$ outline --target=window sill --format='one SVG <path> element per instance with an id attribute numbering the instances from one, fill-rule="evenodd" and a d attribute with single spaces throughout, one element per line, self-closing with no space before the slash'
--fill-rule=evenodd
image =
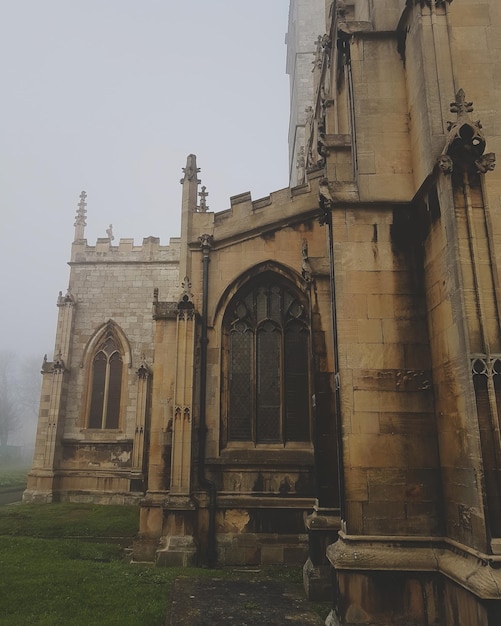
<path id="1" fill-rule="evenodd" d="M 207 464 L 223 465 L 274 464 L 281 466 L 293 465 L 298 466 L 313 466 L 314 462 L 313 447 L 306 445 L 299 447 L 286 447 L 274 445 L 262 445 L 251 448 L 231 445 L 221 451 L 219 457 L 206 459 Z"/>
<path id="2" fill-rule="evenodd" d="M 80 429 L 81 438 L 63 439 L 68 442 L 103 442 L 118 441 L 122 442 L 127 441 L 132 441 L 132 438 L 119 429 Z"/>

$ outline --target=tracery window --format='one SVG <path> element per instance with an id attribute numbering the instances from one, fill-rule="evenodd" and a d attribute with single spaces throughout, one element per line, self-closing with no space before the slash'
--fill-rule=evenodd
<path id="1" fill-rule="evenodd" d="M 309 343 L 309 330 L 306 300 L 296 289 L 283 283 L 277 275 L 268 272 L 238 291 L 228 307 L 223 321 L 226 352 L 226 396 L 223 402 L 225 415 L 226 437 L 228 441 L 250 442 L 256 444 L 272 443 L 305 442 L 310 440 Z"/>
<path id="2" fill-rule="evenodd" d="M 119 428 L 120 408 L 120 401 L 122 386 L 123 358 L 117 342 L 112 336 L 107 336 L 98 348 L 92 361 L 91 384 L 91 389 L 88 420 L 88 428 L 101 429 L 115 429 Z"/>

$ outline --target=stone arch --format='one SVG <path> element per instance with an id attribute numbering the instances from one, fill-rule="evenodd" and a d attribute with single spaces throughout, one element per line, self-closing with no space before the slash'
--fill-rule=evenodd
<path id="1" fill-rule="evenodd" d="M 85 373 L 84 401 L 82 405 L 81 423 L 84 428 L 103 430 L 116 430 L 121 428 L 123 421 L 127 385 L 126 374 L 127 370 L 132 364 L 130 344 L 120 326 L 110 319 L 97 330 L 89 341 L 84 351 L 83 365 Z"/>

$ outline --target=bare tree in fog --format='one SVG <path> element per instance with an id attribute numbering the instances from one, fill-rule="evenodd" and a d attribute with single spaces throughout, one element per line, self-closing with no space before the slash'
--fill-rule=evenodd
<path id="1" fill-rule="evenodd" d="M 12 353 L 6 352 L 0 352 L 0 457 L 6 449 L 9 439 L 16 430 L 18 430 L 20 424 L 19 420 L 16 383 L 15 370 L 15 359 Z"/>
<path id="2" fill-rule="evenodd" d="M 11 352 L 0 351 L 0 458 L 7 455 L 7 446 L 14 444 L 25 448 L 33 448 L 35 437 L 41 384 L 40 365 L 40 359 L 35 357 L 18 357 Z"/>

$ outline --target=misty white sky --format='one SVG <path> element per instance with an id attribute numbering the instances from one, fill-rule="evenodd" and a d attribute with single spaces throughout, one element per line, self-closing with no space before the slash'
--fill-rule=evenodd
<path id="1" fill-rule="evenodd" d="M 68 262 L 74 231 L 74 219 L 81 189 L 88 193 L 86 239 L 92 246 L 112 222 L 116 245 L 121 237 L 133 237 L 138 246 L 147 235 L 158 236 L 165 245 L 171 236 L 179 236 L 182 168 L 189 153 L 196 154 L 202 182 L 207 188 L 210 211 L 229 208 L 229 197 L 249 190 L 255 200 L 288 185 L 287 133 L 289 110 L 289 80 L 285 70 L 288 0 L 22 0 L 3 1 L 0 7 L 0 73 L 2 84 L 0 107 L 0 257 L 1 277 L 0 349 L 27 355 L 53 355 L 58 292 L 67 290 L 69 271 Z"/>

